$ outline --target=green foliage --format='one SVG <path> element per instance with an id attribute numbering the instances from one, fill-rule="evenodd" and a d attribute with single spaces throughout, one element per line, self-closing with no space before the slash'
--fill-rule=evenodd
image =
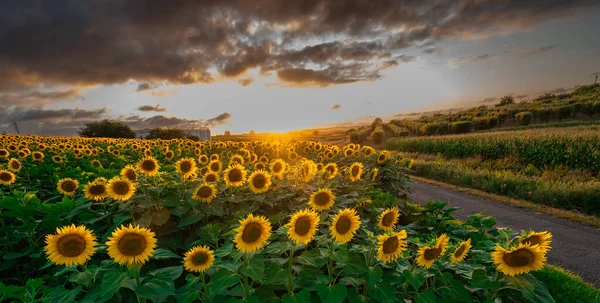
<path id="1" fill-rule="evenodd" d="M 532 274 L 536 277 L 536 278 L 548 286 L 548 290 L 556 302 L 573 303 L 591 303 L 600 302 L 600 289 L 597 288 L 585 282 L 578 276 L 566 270 L 555 266 L 550 265 L 539 271 Z"/>
<path id="2" fill-rule="evenodd" d="M 507 95 L 508 96 L 503 96 L 498 104 L 494 105 L 497 107 L 509 105 L 516 103 L 513 101 L 515 101 L 513 96 Z"/>
<path id="3" fill-rule="evenodd" d="M 533 121 L 534 117 L 533 113 L 528 111 L 524 112 L 522 112 L 515 115 L 516 118 L 520 126 L 521 125 L 528 125 Z"/>
<path id="4" fill-rule="evenodd" d="M 128 126 L 124 122 L 105 119 L 106 120 L 98 121 L 88 122 L 80 129 L 79 134 L 81 137 L 96 138 L 102 137 L 109 138 L 135 138 L 135 132 Z"/>

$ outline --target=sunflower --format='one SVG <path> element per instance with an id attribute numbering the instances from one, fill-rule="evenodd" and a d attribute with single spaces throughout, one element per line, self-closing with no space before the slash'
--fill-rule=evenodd
<path id="1" fill-rule="evenodd" d="M 247 173 L 244 167 L 238 164 L 234 164 L 224 171 L 224 180 L 226 181 L 226 185 L 229 187 L 237 187 L 242 186 L 246 179 L 246 175 Z"/>
<path id="2" fill-rule="evenodd" d="M 259 170 L 266 170 L 266 166 L 265 163 L 261 162 L 256 162 L 254 166 L 254 169 L 258 171 Z"/>
<path id="3" fill-rule="evenodd" d="M 383 150 L 379 155 L 377 159 L 378 164 L 382 164 L 386 163 L 389 158 L 390 158 L 390 154 L 389 151 Z"/>
<path id="4" fill-rule="evenodd" d="M 230 158 L 229 166 L 233 165 L 237 163 L 237 164 L 242 165 L 244 164 L 244 158 L 240 155 L 236 155 L 238 154 L 234 155 Z"/>
<path id="5" fill-rule="evenodd" d="M 32 153 L 32 157 L 34 161 L 39 162 L 43 162 L 44 158 L 45 155 L 42 152 L 36 151 Z"/>
<path id="6" fill-rule="evenodd" d="M 259 170 L 252 173 L 248 179 L 249 186 L 252 191 L 256 194 L 264 193 L 264 192 L 268 191 L 270 186 L 271 186 L 271 175 L 265 171 L 263 171 Z"/>
<path id="7" fill-rule="evenodd" d="M 216 197 L 217 193 L 217 189 L 215 185 L 213 184 L 204 183 L 199 185 L 195 191 L 193 196 L 191 197 L 195 200 L 205 203 L 209 203 Z"/>
<path id="8" fill-rule="evenodd" d="M 10 185 L 14 183 L 16 179 L 15 175 L 11 172 L 6 170 L 0 170 L 0 184 L 5 185 Z"/>
<path id="9" fill-rule="evenodd" d="M 321 211 L 330 209 L 334 205 L 335 201 L 335 196 L 331 190 L 327 188 L 322 188 L 312 193 L 308 204 L 312 207 L 313 210 L 317 211 Z"/>
<path id="10" fill-rule="evenodd" d="M 375 153 L 375 149 L 369 146 L 365 146 L 364 148 L 363 146 L 363 152 L 364 156 L 368 157 L 374 154 Z"/>
<path id="11" fill-rule="evenodd" d="M 120 175 L 120 176 L 124 178 L 130 180 L 128 181 L 133 181 L 137 180 L 137 173 L 132 165 L 127 165 L 121 170 Z"/>
<path id="12" fill-rule="evenodd" d="M 67 196 L 71 196 L 74 195 L 77 189 L 79 184 L 78 181 L 70 178 L 65 178 L 60 180 L 57 184 L 57 188 L 58 192 L 62 194 Z"/>
<path id="13" fill-rule="evenodd" d="M 195 173 L 196 169 L 196 163 L 194 159 L 190 158 L 180 158 L 176 163 L 176 171 L 181 174 L 184 179 L 188 179 L 190 177 Z"/>
<path id="14" fill-rule="evenodd" d="M 371 182 L 374 182 L 378 174 L 379 169 L 378 168 L 374 168 L 372 171 Z"/>
<path id="15" fill-rule="evenodd" d="M 271 161 L 270 167 L 271 173 L 275 176 L 279 178 L 283 175 L 286 169 L 287 165 L 287 164 L 284 160 L 280 159 L 277 159 L 272 162 Z"/>
<path id="16" fill-rule="evenodd" d="M 426 246 L 419 249 L 418 254 L 417 260 L 417 264 L 426 268 L 430 268 L 433 264 L 435 260 L 442 256 L 447 248 L 447 246 L 449 239 L 446 234 L 442 234 L 436 239 L 436 243 L 432 246 Z"/>
<path id="17" fill-rule="evenodd" d="M 522 236 L 520 243 L 524 244 L 528 244 L 532 246 L 539 245 L 540 249 L 545 253 L 551 249 L 552 235 L 549 231 L 541 232 L 535 232 L 531 231 Z"/>
<path id="18" fill-rule="evenodd" d="M 165 158 L 169 159 L 167 160 L 171 160 L 173 159 L 175 155 L 173 151 L 171 150 L 167 150 L 166 152 L 165 150 L 164 156 L 165 154 Z"/>
<path id="19" fill-rule="evenodd" d="M 407 234 L 405 230 L 400 231 L 391 235 L 382 235 L 378 236 L 378 252 L 377 259 L 385 263 L 393 262 L 402 256 L 402 252 L 407 249 L 407 244 L 404 240 L 407 238 Z"/>
<path id="20" fill-rule="evenodd" d="M 93 182 L 99 184 L 106 184 L 108 182 L 106 178 L 102 177 L 99 177 L 95 179 L 94 178 Z"/>
<path id="21" fill-rule="evenodd" d="M 199 163 L 203 165 L 206 165 L 210 160 L 208 156 L 203 154 L 198 157 L 198 159 Z"/>
<path id="22" fill-rule="evenodd" d="M 201 273 L 204 272 L 212 266 L 215 259 L 213 251 L 207 246 L 195 246 L 184 254 L 184 266 L 188 271 Z"/>
<path id="23" fill-rule="evenodd" d="M 220 160 L 220 156 L 218 154 L 214 154 L 210 156 L 210 160 L 212 161 L 216 161 Z"/>
<path id="24" fill-rule="evenodd" d="M 146 157 L 144 158 L 138 162 L 137 167 L 138 171 L 148 176 L 153 176 L 157 174 L 160 166 L 156 159 L 152 157 Z"/>
<path id="25" fill-rule="evenodd" d="M 56 155 L 52 156 L 52 158 L 53 162 L 58 163 L 62 163 L 63 161 L 62 157 L 58 155 Z"/>
<path id="26" fill-rule="evenodd" d="M 441 254 L 443 255 L 445 252 L 448 246 L 449 238 L 446 234 L 442 234 L 436 239 L 436 243 L 435 246 L 441 248 Z"/>
<path id="27" fill-rule="evenodd" d="M 330 228 L 331 233 L 333 238 L 336 243 L 343 244 L 349 242 L 359 228 L 361 224 L 360 219 L 355 210 L 346 208 L 339 211 L 335 216 L 332 221 Z"/>
<path id="28" fill-rule="evenodd" d="M 347 157 L 352 157 L 354 154 L 354 150 L 349 148 L 348 148 L 344 150 L 344 156 Z"/>
<path id="29" fill-rule="evenodd" d="M 495 250 L 492 254 L 492 262 L 497 265 L 497 270 L 507 275 L 513 276 L 541 269 L 546 261 L 546 257 L 544 252 L 539 245 L 532 246 L 520 243 L 517 248 L 508 249 L 508 250 L 496 244 Z"/>
<path id="30" fill-rule="evenodd" d="M 320 219 L 317 213 L 309 209 L 308 209 L 298 211 L 291 216 L 290 222 L 286 225 L 288 228 L 288 237 L 298 245 L 307 244 L 312 241 L 315 235 Z"/>
<path id="31" fill-rule="evenodd" d="M 21 170 L 22 166 L 20 161 L 14 158 L 11 158 L 8 163 L 8 169 L 14 172 L 17 172 Z"/>
<path id="32" fill-rule="evenodd" d="M 457 263 L 462 261 L 467 255 L 471 247 L 471 239 L 468 239 L 468 240 L 461 242 L 456 248 L 453 253 L 451 257 L 451 263 Z"/>
<path id="33" fill-rule="evenodd" d="M 128 226 L 122 225 L 113 232 L 106 243 L 109 256 L 114 259 L 114 261 L 122 265 L 126 265 L 130 266 L 136 264 L 143 265 L 152 255 L 157 245 L 156 242 L 155 234 L 146 228 L 129 224 Z"/>
<path id="34" fill-rule="evenodd" d="M 211 183 L 219 181 L 219 176 L 217 173 L 210 171 L 209 171 L 203 175 L 204 182 L 209 183 Z"/>
<path id="35" fill-rule="evenodd" d="M 5 158 L 9 157 L 10 154 L 8 150 L 4 149 L 0 149 L 0 158 Z"/>
<path id="36" fill-rule="evenodd" d="M 348 176 L 350 180 L 350 181 L 354 182 L 360 180 L 363 170 L 363 164 L 359 162 L 354 162 L 350 167 L 349 171 L 348 172 Z"/>
<path id="37" fill-rule="evenodd" d="M 317 171 L 317 164 L 310 160 L 306 160 L 302 162 L 300 172 L 301 177 L 304 182 L 307 183 L 316 175 Z"/>
<path id="38" fill-rule="evenodd" d="M 233 241 L 240 252 L 245 253 L 251 253 L 261 248 L 266 244 L 271 234 L 271 223 L 263 216 L 254 216 L 253 214 L 249 214 L 245 219 L 239 221 L 240 226 L 236 229 L 237 233 Z"/>
<path id="39" fill-rule="evenodd" d="M 91 166 L 99 168 L 102 168 L 102 165 L 100 161 L 98 160 L 93 160 L 90 162 Z"/>
<path id="40" fill-rule="evenodd" d="M 407 168 L 412 169 L 413 165 L 414 165 L 415 161 L 414 159 L 411 159 L 407 166 Z"/>
<path id="41" fill-rule="evenodd" d="M 83 265 L 88 261 L 95 252 L 95 246 L 97 245 L 96 238 L 84 225 L 76 226 L 73 224 L 70 226 L 65 226 L 56 230 L 56 234 L 46 236 L 45 241 L 46 245 L 44 249 L 48 259 L 52 262 L 59 265 L 64 265 L 68 267 L 74 265 Z"/>
<path id="42" fill-rule="evenodd" d="M 130 199 L 136 191 L 135 184 L 130 181 L 129 179 L 117 177 L 114 177 L 108 182 L 107 187 L 108 196 L 115 200 L 125 201 Z"/>
<path id="43" fill-rule="evenodd" d="M 380 216 L 379 217 L 377 225 L 378 228 L 384 231 L 393 231 L 398 220 L 400 214 L 397 208 L 393 207 L 394 208 L 389 208 L 382 212 Z"/>
<path id="44" fill-rule="evenodd" d="M 148 157 L 152 156 L 152 150 L 149 149 L 145 149 L 144 152 L 144 156 Z"/>
<path id="45" fill-rule="evenodd" d="M 328 179 L 332 179 L 336 176 L 338 171 L 337 164 L 335 163 L 327 163 L 324 168 L 325 174 L 325 178 Z"/>
<path id="46" fill-rule="evenodd" d="M 357 209 L 365 206 L 372 203 L 372 200 L 367 198 L 365 198 L 361 200 L 356 204 L 355 209 Z"/>
<path id="47" fill-rule="evenodd" d="M 214 172 L 219 173 L 222 169 L 222 164 L 218 159 L 216 160 L 211 160 L 211 161 L 208 166 L 209 169 Z"/>
<path id="48" fill-rule="evenodd" d="M 107 193 L 106 184 L 102 183 L 89 182 L 84 188 L 85 197 L 91 200 L 99 201 L 107 197 Z"/>

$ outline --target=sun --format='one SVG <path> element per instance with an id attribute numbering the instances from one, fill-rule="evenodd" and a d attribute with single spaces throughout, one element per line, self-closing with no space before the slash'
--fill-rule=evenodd
<path id="1" fill-rule="evenodd" d="M 495 250 L 492 254 L 492 261 L 497 266 L 497 270 L 509 276 L 513 276 L 542 269 L 546 261 L 546 257 L 544 252 L 539 245 L 532 246 L 520 243 L 517 247 L 510 249 L 506 249 L 496 244 Z"/>
<path id="2" fill-rule="evenodd" d="M 202 273 L 209 269 L 213 264 L 215 259 L 214 252 L 207 246 L 195 246 L 184 254 L 184 266 L 188 271 Z"/>
<path id="3" fill-rule="evenodd" d="M 108 181 L 107 188 L 108 196 L 112 198 L 112 199 L 124 201 L 128 200 L 132 197 L 136 190 L 135 184 L 125 178 L 115 177 Z"/>
<path id="4" fill-rule="evenodd" d="M 66 196 L 71 196 L 75 194 L 77 189 L 79 185 L 78 181 L 70 178 L 66 178 L 62 179 L 58 182 L 57 187 L 58 192 Z"/>
<path id="5" fill-rule="evenodd" d="M 56 234 L 46 236 L 45 241 L 46 245 L 44 248 L 47 258 L 52 262 L 59 265 L 64 265 L 68 267 L 74 265 L 83 265 L 88 261 L 95 252 L 97 243 L 96 238 L 86 227 L 82 225 L 78 226 L 73 225 L 57 228 Z"/>
<path id="6" fill-rule="evenodd" d="M 249 186 L 252 191 L 256 194 L 258 194 L 263 193 L 268 191 L 270 186 L 271 186 L 271 175 L 265 171 L 260 171 L 260 170 L 252 173 L 248 179 Z"/>
<path id="7" fill-rule="evenodd" d="M 332 191 L 328 188 L 322 188 L 312 193 L 308 203 L 311 208 L 316 211 L 322 211 L 330 209 L 335 203 L 335 196 Z"/>
<path id="8" fill-rule="evenodd" d="M 291 216 L 290 221 L 287 225 L 288 231 L 288 237 L 298 245 L 307 244 L 312 241 L 315 235 L 320 220 L 319 215 L 315 212 L 309 209 L 307 209 L 298 211 Z"/>
<path id="9" fill-rule="evenodd" d="M 263 247 L 268 240 L 271 234 L 271 223 L 263 216 L 254 216 L 253 214 L 249 214 L 245 219 L 239 221 L 240 225 L 236 230 L 237 234 L 233 240 L 237 249 L 243 253 L 251 253 Z"/>
<path id="10" fill-rule="evenodd" d="M 405 230 L 401 231 L 391 235 L 382 235 L 378 236 L 378 253 L 377 258 L 384 263 L 389 263 L 395 261 L 402 256 L 402 252 L 407 249 L 407 244 L 404 240 L 407 238 L 407 234 Z"/>
<path id="11" fill-rule="evenodd" d="M 196 188 L 196 189 L 193 196 L 192 197 L 194 200 L 199 201 L 205 203 L 211 203 L 214 198 L 216 198 L 217 194 L 217 189 L 215 185 L 213 184 L 205 183 L 200 185 Z"/>
<path id="12" fill-rule="evenodd" d="M 146 228 L 129 224 L 128 226 L 122 225 L 113 232 L 106 243 L 109 256 L 118 264 L 130 266 L 136 264 L 141 265 L 148 261 L 157 246 L 156 241 L 155 234 Z"/>
<path id="13" fill-rule="evenodd" d="M 354 209 L 341 209 L 335 216 L 332 221 L 330 228 L 331 234 L 335 242 L 342 244 L 349 242 L 359 228 L 361 224 L 360 218 Z"/>

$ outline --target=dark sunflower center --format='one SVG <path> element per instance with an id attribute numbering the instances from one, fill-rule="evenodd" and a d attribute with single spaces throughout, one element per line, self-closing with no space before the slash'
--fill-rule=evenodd
<path id="1" fill-rule="evenodd" d="M 53 156 L 53 160 L 57 162 L 61 161 L 61 158 L 59 156 L 55 156 L 54 158 Z"/>
<path id="2" fill-rule="evenodd" d="M 297 155 L 295 153 L 292 153 L 292 155 L 291 153 L 289 157 L 291 157 L 289 158 L 293 160 L 296 159 Z"/>
<path id="3" fill-rule="evenodd" d="M 521 243 L 526 244 L 524 243 L 528 243 L 533 246 L 533 245 L 537 245 L 541 243 L 541 237 L 540 237 L 536 235 L 532 235 L 522 240 Z"/>
<path id="4" fill-rule="evenodd" d="M 386 157 L 386 156 L 382 154 L 383 155 L 381 155 L 378 157 L 378 161 L 385 161 Z"/>
<path id="5" fill-rule="evenodd" d="M 168 151 L 166 154 L 167 159 L 168 158 L 172 158 L 174 155 L 172 151 Z"/>
<path id="6" fill-rule="evenodd" d="M 212 163 L 210 167 L 212 171 L 219 171 L 220 169 L 220 164 L 217 162 L 213 162 L 215 163 Z"/>
<path id="7" fill-rule="evenodd" d="M 525 266 L 533 262 L 534 258 L 534 254 L 527 249 L 525 249 L 521 248 L 511 253 L 505 253 L 503 259 L 505 263 L 512 267 L 518 267 Z"/>
<path id="8" fill-rule="evenodd" d="M 394 222 L 395 216 L 393 212 L 389 212 L 383 216 L 382 221 L 382 225 L 386 227 L 388 227 L 392 226 Z"/>
<path id="9" fill-rule="evenodd" d="M 248 224 L 247 224 L 243 231 L 242 236 L 242 240 L 246 243 L 253 243 L 259 240 L 263 232 L 262 227 L 259 223 L 250 223 Z"/>
<path id="10" fill-rule="evenodd" d="M 307 235 L 310 230 L 311 226 L 311 221 L 309 217 L 305 216 L 298 218 L 295 223 L 294 228 L 295 233 L 301 236 Z"/>
<path id="11" fill-rule="evenodd" d="M 366 150 L 365 152 L 365 156 L 366 155 L 368 156 L 372 154 L 372 151 L 370 150 Z"/>
<path id="12" fill-rule="evenodd" d="M 207 162 L 208 160 L 209 159 L 205 156 L 201 156 L 203 157 L 200 157 L 200 161 L 203 163 Z"/>
<path id="13" fill-rule="evenodd" d="M 351 220 L 350 218 L 346 216 L 341 216 L 343 217 L 339 218 L 335 226 L 336 231 L 340 234 L 344 234 L 348 232 L 350 230 L 351 226 Z"/>
<path id="14" fill-rule="evenodd" d="M 398 237 L 396 236 L 394 236 L 389 238 L 382 244 L 383 251 L 385 254 L 389 254 L 394 252 L 398 249 L 399 243 Z"/>
<path id="15" fill-rule="evenodd" d="M 5 181 L 10 181 L 12 180 L 12 176 L 7 172 L 1 172 L 0 175 L 0 180 Z"/>
<path id="16" fill-rule="evenodd" d="M 265 167 L 263 163 L 259 163 L 256 165 L 256 169 L 259 170 L 264 170 Z"/>
<path id="17" fill-rule="evenodd" d="M 75 183 L 72 181 L 66 181 L 62 183 L 61 188 L 66 192 L 71 192 L 75 191 L 77 187 Z"/>
<path id="18" fill-rule="evenodd" d="M 333 166 L 328 166 L 324 169 L 330 174 L 333 174 L 335 170 Z"/>
<path id="19" fill-rule="evenodd" d="M 34 153 L 33 156 L 35 159 L 41 159 L 42 158 L 42 154 L 36 153 Z"/>
<path id="20" fill-rule="evenodd" d="M 252 183 L 253 184 L 255 188 L 260 189 L 264 188 L 266 186 L 267 182 L 267 180 L 265 176 L 261 174 L 258 174 L 253 178 Z"/>
<path id="21" fill-rule="evenodd" d="M 197 252 L 192 258 L 192 263 L 195 265 L 204 265 L 209 260 L 208 255 L 204 252 Z"/>
<path id="22" fill-rule="evenodd" d="M 105 193 L 106 189 L 104 185 L 100 184 L 96 184 L 89 187 L 89 193 L 93 195 L 101 195 Z"/>
<path id="23" fill-rule="evenodd" d="M 229 179 L 232 182 L 241 182 L 242 180 L 242 173 L 240 169 L 234 168 L 236 169 L 233 169 L 228 173 Z"/>
<path id="24" fill-rule="evenodd" d="M 466 246 L 465 245 L 461 245 L 454 253 L 454 257 L 460 257 L 466 249 Z"/>
<path id="25" fill-rule="evenodd" d="M 354 175 L 355 177 L 358 176 L 359 172 L 360 174 L 360 167 L 358 166 L 353 166 L 351 172 L 353 177 Z"/>
<path id="26" fill-rule="evenodd" d="M 78 256 L 85 251 L 86 245 L 86 241 L 82 236 L 75 234 L 69 234 L 63 236 L 58 240 L 57 245 L 57 249 L 61 255 L 68 257 L 74 257 Z"/>
<path id="27" fill-rule="evenodd" d="M 346 150 L 345 155 L 348 156 L 352 155 L 352 151 L 350 150 Z"/>
<path id="28" fill-rule="evenodd" d="M 192 165 L 189 161 L 185 161 L 180 164 L 180 168 L 183 173 L 187 173 L 191 171 L 192 169 Z"/>
<path id="29" fill-rule="evenodd" d="M 211 196 L 212 194 L 212 188 L 208 186 L 201 186 L 197 191 L 197 195 L 202 198 L 207 198 Z"/>
<path id="30" fill-rule="evenodd" d="M 281 171 L 282 169 L 283 168 L 281 163 L 277 162 L 273 167 L 273 171 L 276 172 L 276 173 Z"/>
<path id="31" fill-rule="evenodd" d="M 145 170 L 147 171 L 151 171 L 155 170 L 156 166 L 156 164 L 151 160 L 144 160 L 142 163 L 141 167 Z"/>
<path id="32" fill-rule="evenodd" d="M 314 200 L 315 204 L 322 206 L 323 205 L 327 205 L 330 201 L 330 195 L 326 192 L 321 192 L 317 194 L 316 193 Z"/>
<path id="33" fill-rule="evenodd" d="M 16 162 L 11 162 L 11 167 L 16 170 L 20 168 L 21 164 L 20 166 L 20 163 Z"/>
<path id="34" fill-rule="evenodd" d="M 132 181 L 137 179 L 137 175 L 135 171 L 132 169 L 128 169 L 125 174 L 126 178 Z"/>
<path id="35" fill-rule="evenodd" d="M 210 174 L 206 175 L 206 179 L 205 177 L 206 182 L 215 182 L 216 180 L 216 175 L 214 174 Z"/>
<path id="36" fill-rule="evenodd" d="M 424 254 L 424 258 L 429 261 L 432 260 L 437 259 L 440 255 L 442 250 L 438 247 L 434 247 L 436 248 L 429 248 L 425 250 Z"/>
<path id="37" fill-rule="evenodd" d="M 128 193 L 130 189 L 129 185 L 126 182 L 120 181 L 116 182 L 115 182 L 113 186 L 113 190 L 116 194 L 123 195 L 127 194 Z"/>
<path id="38" fill-rule="evenodd" d="M 146 249 L 147 243 L 146 238 L 142 235 L 137 234 L 133 233 L 130 233 L 125 235 L 119 240 L 118 244 L 118 248 L 121 254 L 128 256 L 136 256 L 141 254 Z"/>
<path id="39" fill-rule="evenodd" d="M 8 152 L 5 150 L 0 150 L 0 156 L 4 156 L 3 157 L 8 155 Z"/>

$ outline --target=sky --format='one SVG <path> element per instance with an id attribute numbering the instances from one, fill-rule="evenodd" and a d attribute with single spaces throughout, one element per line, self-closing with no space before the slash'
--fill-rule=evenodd
<path id="1" fill-rule="evenodd" d="M 213 133 L 279 132 L 366 122 L 376 117 L 388 119 L 405 113 L 488 104 L 509 93 L 522 100 L 539 93 L 567 91 L 577 85 L 593 83 L 591 73 L 600 71 L 600 2 L 583 0 L 459 0 L 455 1 L 435 0 L 356 0 L 336 1 L 314 0 L 138 1 L 126 0 L 84 1 L 9 0 L 0 2 L 0 130 L 14 134 L 13 122 L 17 122 L 22 133 L 42 135 L 77 135 L 77 130 L 86 122 L 108 118 L 123 121 L 136 130 L 158 127 L 198 128 L 209 127 Z"/>

